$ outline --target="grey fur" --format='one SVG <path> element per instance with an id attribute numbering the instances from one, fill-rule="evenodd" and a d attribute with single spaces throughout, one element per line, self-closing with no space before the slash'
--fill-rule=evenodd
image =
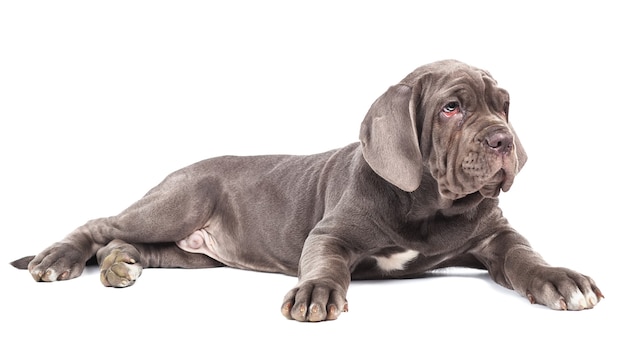
<path id="1" fill-rule="evenodd" d="M 173 173 L 120 215 L 90 221 L 33 258 L 27 257 L 12 263 L 19 268 L 28 268 L 36 281 L 64 280 L 80 276 L 88 259 L 97 255 L 103 285 L 121 287 L 132 285 L 145 267 L 203 268 L 226 265 L 240 268 L 283 273 L 300 277 L 296 287 L 286 294 L 281 311 L 287 318 L 303 321 L 335 320 L 347 307 L 346 294 L 350 280 L 415 277 L 435 268 L 461 266 L 487 269 L 494 281 L 552 309 L 578 310 L 592 308 L 603 296 L 592 279 L 571 270 L 549 266 L 508 223 L 499 209 L 497 196 L 511 187 L 514 178 L 526 161 L 526 155 L 508 120 L 509 96 L 487 72 L 450 59 L 422 66 L 385 92 L 371 107 L 361 125 L 360 142 L 329 152 L 308 156 L 221 157 L 205 160 Z"/>

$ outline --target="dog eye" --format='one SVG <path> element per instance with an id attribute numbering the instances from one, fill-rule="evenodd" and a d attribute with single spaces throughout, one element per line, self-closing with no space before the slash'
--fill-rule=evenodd
<path id="1" fill-rule="evenodd" d="M 450 117 L 460 112 L 460 106 L 458 102 L 449 102 L 442 108 L 442 112 L 446 117 Z"/>

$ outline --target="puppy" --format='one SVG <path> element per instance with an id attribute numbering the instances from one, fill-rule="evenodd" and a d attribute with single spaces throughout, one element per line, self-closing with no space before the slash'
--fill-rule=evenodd
<path id="1" fill-rule="evenodd" d="M 298 276 L 298 283 L 284 298 L 281 311 L 286 318 L 302 321 L 334 320 L 347 309 L 346 294 L 350 279 L 413 278 L 433 269 L 456 266 L 486 269 L 494 281 L 527 297 L 532 302 L 560 310 L 580 310 L 594 307 L 603 296 L 593 280 L 572 270 L 549 266 L 509 224 L 498 207 L 498 193 L 509 190 L 527 157 L 509 121 L 509 96 L 487 72 L 451 59 L 422 66 L 385 92 L 372 105 L 361 125 L 360 142 L 329 152 L 308 156 L 219 157 L 202 161 L 175 172 L 118 216 L 91 220 L 34 257 L 26 257 L 12 263 L 15 267 L 28 269 L 36 281 L 66 280 L 79 276 L 90 258 L 97 256 L 104 285 L 118 287 L 131 286 L 146 267 L 200 268 L 226 266 Z"/>

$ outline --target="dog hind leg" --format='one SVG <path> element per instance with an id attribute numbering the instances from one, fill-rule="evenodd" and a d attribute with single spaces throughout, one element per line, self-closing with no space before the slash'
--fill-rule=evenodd
<path id="1" fill-rule="evenodd" d="M 151 244 L 173 243 L 183 239 L 204 226 L 210 217 L 220 185 L 218 181 L 199 175 L 200 168 L 192 166 L 171 174 L 160 184 L 147 193 L 144 197 L 116 216 L 96 219 L 88 222 L 71 233 L 64 239 L 50 246 L 33 258 L 27 257 L 16 261 L 12 264 L 19 268 L 27 264 L 29 270 L 35 281 L 54 281 L 71 279 L 81 275 L 87 261 L 100 250 L 116 239 L 131 244 Z M 158 263 L 149 262 L 148 265 L 165 267 L 174 263 L 167 260 L 180 261 L 172 250 L 165 250 L 161 253 L 149 256 L 157 259 Z"/>
<path id="2" fill-rule="evenodd" d="M 132 285 L 141 274 L 143 268 L 155 267 L 166 268 L 206 268 L 224 266 L 221 263 L 203 254 L 195 254 L 183 251 L 173 243 L 147 244 L 130 244 L 117 239 L 98 250 L 96 255 L 100 269 L 101 282 L 106 286 L 117 287 L 127 287 Z"/>

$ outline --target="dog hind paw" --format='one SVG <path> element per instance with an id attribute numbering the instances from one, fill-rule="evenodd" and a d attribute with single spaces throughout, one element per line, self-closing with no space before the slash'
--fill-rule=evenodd
<path id="1" fill-rule="evenodd" d="M 86 262 L 89 257 L 88 253 L 72 244 L 63 242 L 53 244 L 33 258 L 27 265 L 28 270 L 35 281 L 42 282 L 51 282 L 71 279 L 81 275 L 85 267 Z M 13 263 L 16 268 L 22 268 L 24 264 L 29 257 L 25 257 Z"/>
<path id="2" fill-rule="evenodd" d="M 100 277 L 102 284 L 108 287 L 127 287 L 133 285 L 142 272 L 143 268 L 136 260 L 122 250 L 120 249 L 113 249 L 103 260 L 100 265 Z"/>

